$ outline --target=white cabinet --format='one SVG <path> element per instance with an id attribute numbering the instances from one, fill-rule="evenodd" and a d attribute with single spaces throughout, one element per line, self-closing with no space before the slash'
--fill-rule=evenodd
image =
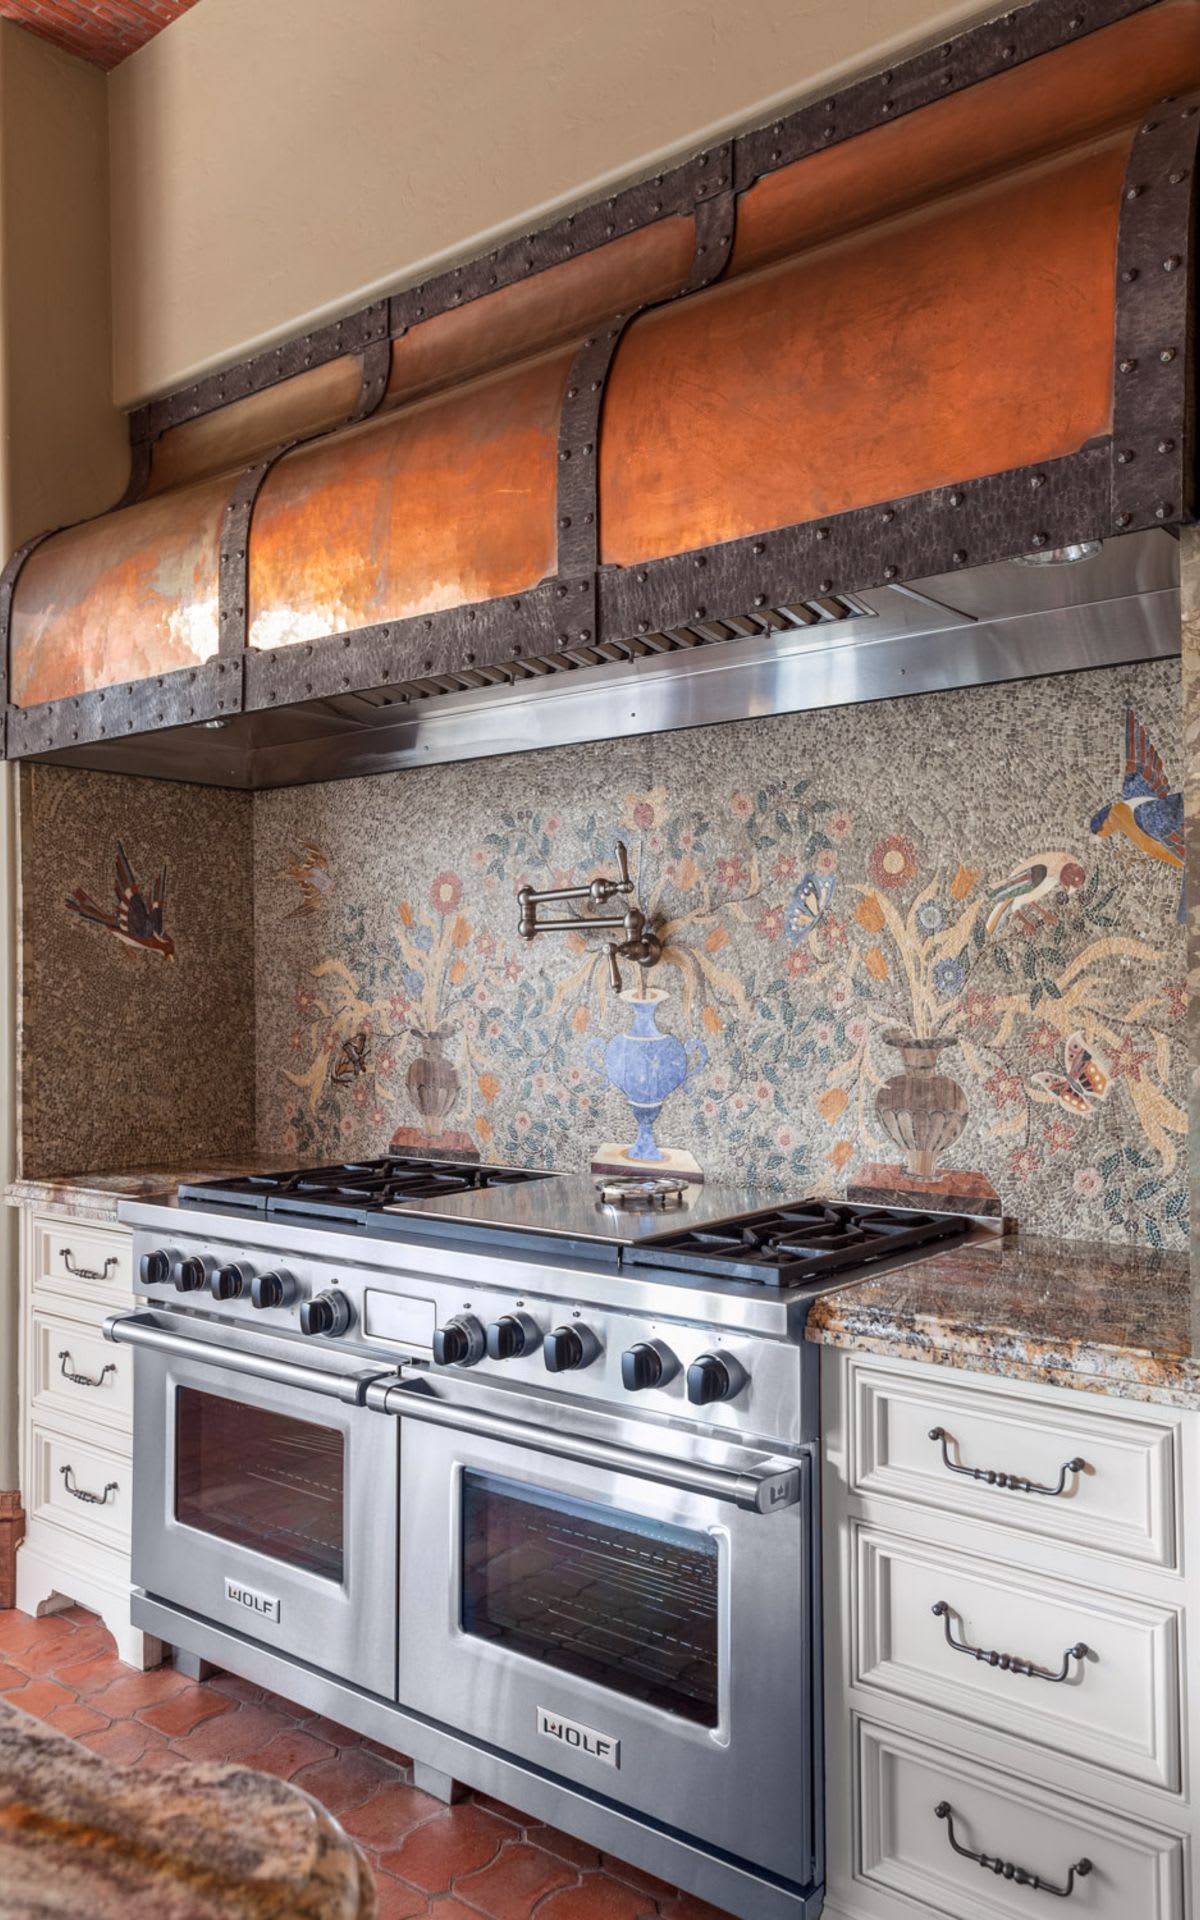
<path id="1" fill-rule="evenodd" d="M 23 1206 L 20 1217 L 21 1321 L 20 1380 L 22 1493 L 27 1531 L 17 1554 L 17 1606 L 35 1615 L 75 1602 L 99 1613 L 114 1636 L 121 1659 L 141 1669 L 159 1663 L 161 1642 L 131 1626 L 129 1614 L 132 1453 L 132 1352 L 104 1341 L 102 1323 L 109 1313 L 132 1305 L 131 1234 L 121 1226 Z"/>
<path id="2" fill-rule="evenodd" d="M 1200 1413 L 826 1349 L 823 1355 L 828 1920 L 1008 1920 L 1060 1911 L 1101 1920 L 1199 1920 L 1194 1785 L 1200 1749 L 1200 1677 L 1188 1671 L 1188 1620 L 1200 1614 L 1186 1518 L 1200 1488 Z"/>
<path id="3" fill-rule="evenodd" d="M 995 1771 L 963 1755 L 918 1741 L 898 1730 L 862 1723 L 856 1729 L 859 1746 L 861 1877 L 868 1885 L 918 1902 L 923 1911 L 955 1920 L 1022 1920 L 1045 1910 L 1051 1897 L 1073 1897 L 1076 1912 L 1104 1920 L 1184 1920 L 1184 1841 L 1177 1834 L 1146 1827 L 1089 1803 L 1046 1794 L 1034 1780 Z"/>

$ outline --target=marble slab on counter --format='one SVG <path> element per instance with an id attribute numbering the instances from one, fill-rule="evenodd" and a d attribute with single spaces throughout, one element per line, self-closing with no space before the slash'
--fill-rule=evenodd
<path id="1" fill-rule="evenodd" d="M 118 1203 L 125 1198 L 144 1199 L 171 1193 L 183 1181 L 210 1180 L 225 1175 L 277 1171 L 289 1164 L 276 1156 L 265 1158 L 242 1158 L 234 1165 L 222 1161 L 202 1162 L 183 1167 L 155 1167 L 105 1173 L 81 1173 L 15 1181 L 4 1190 L 8 1204 L 48 1208 L 74 1217 L 116 1223 Z"/>
<path id="2" fill-rule="evenodd" d="M 373 1885 L 364 1857 L 332 1817 L 299 1789 L 270 1776 L 227 1765 L 170 1770 L 119 1769 L 5 1702 L 0 1702 L 0 1920 L 24 1920 L 32 1914 L 55 1920 L 226 1920 L 368 1920 L 376 1912 Z"/>
<path id="3" fill-rule="evenodd" d="M 815 1301 L 806 1326 L 808 1338 L 821 1344 L 1142 1400 L 1200 1408 L 1200 1345 L 1187 1255 L 1100 1243 L 1008 1235 L 997 1240 L 953 1248 L 880 1276 L 828 1292 Z"/>

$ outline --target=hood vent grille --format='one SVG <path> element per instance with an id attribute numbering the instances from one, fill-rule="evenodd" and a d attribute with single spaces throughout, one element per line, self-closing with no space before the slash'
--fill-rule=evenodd
<path id="1" fill-rule="evenodd" d="M 660 632 L 642 634 L 626 639 L 578 644 L 550 654 L 524 657 L 483 667 L 468 667 L 449 673 L 430 675 L 341 696 L 341 707 L 384 708 L 501 686 L 506 687 L 584 669 L 719 646 L 738 640 L 832 626 L 876 617 L 873 608 L 849 594 L 829 595 L 711 621 L 699 621 Z"/>

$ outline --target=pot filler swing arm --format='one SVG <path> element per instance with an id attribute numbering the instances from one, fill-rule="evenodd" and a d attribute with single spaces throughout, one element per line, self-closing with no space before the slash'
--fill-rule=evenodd
<path id="1" fill-rule="evenodd" d="M 599 909 L 616 896 L 631 896 L 634 891 L 625 843 L 616 843 L 617 879 L 597 875 L 587 886 L 537 891 L 526 884 L 518 892 L 519 915 L 518 930 L 522 939 L 531 940 L 543 932 L 591 932 L 595 930 L 621 930 L 625 938 L 607 941 L 608 974 L 614 993 L 620 993 L 622 984 L 619 961 L 625 959 L 644 969 L 656 965 L 662 954 L 662 942 L 635 901 L 630 898 L 623 915 L 596 918 L 571 909 L 561 918 L 538 919 L 538 906 L 581 901 Z"/>

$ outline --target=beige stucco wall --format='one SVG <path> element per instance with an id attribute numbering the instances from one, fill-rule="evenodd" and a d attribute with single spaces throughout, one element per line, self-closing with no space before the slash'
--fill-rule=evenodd
<path id="1" fill-rule="evenodd" d="M 98 511 L 121 495 L 128 475 L 126 423 L 111 405 L 105 76 L 5 22 L 0 22 L 0 546 L 5 554 L 30 534 Z M 14 769 L 0 767 L 0 1186 L 12 1177 L 15 1152 L 14 1128 L 15 868 L 13 840 Z M 0 1210 L 0 1490 L 16 1486 L 16 1297 L 15 1222 L 7 1208 Z"/>
<path id="2" fill-rule="evenodd" d="M 698 0 L 416 0 L 204 0 L 114 72 L 110 82 L 116 398 L 125 406 L 268 343 L 311 319 L 328 317 L 617 181 L 827 85 L 836 76 L 993 11 L 972 0 L 747 0 L 733 6 Z"/>

